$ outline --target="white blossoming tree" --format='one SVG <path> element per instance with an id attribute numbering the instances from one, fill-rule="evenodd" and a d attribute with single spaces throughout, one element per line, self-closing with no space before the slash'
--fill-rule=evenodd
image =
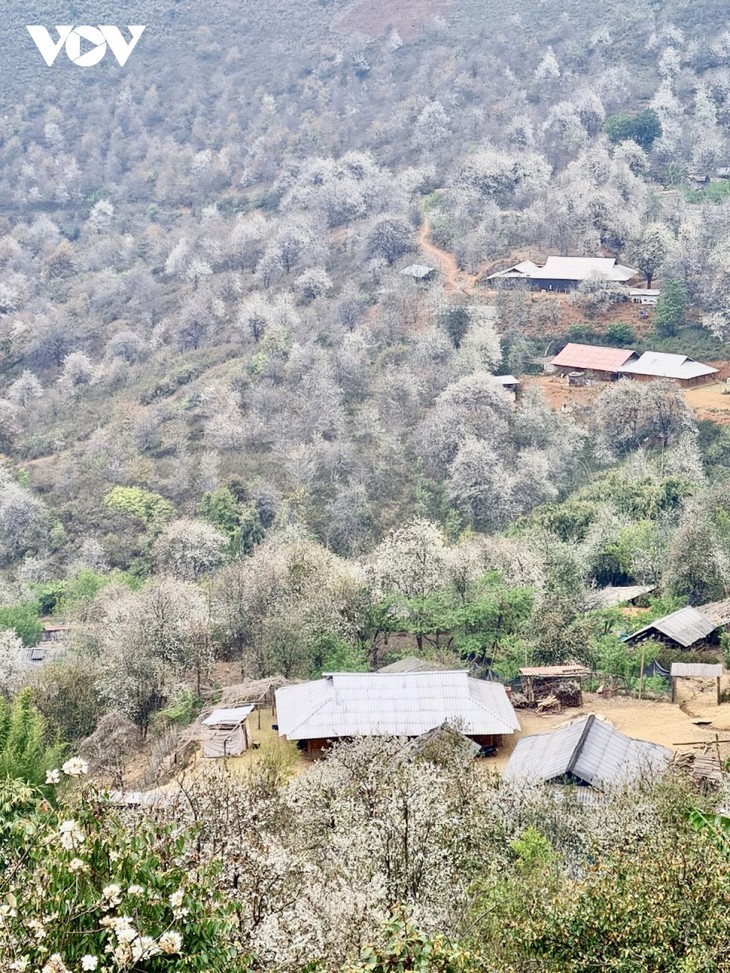
<path id="1" fill-rule="evenodd" d="M 195 847 L 192 832 L 155 823 L 149 817 L 135 820 L 133 828 L 110 803 L 107 796 L 89 785 L 72 784 L 86 774 L 86 763 L 73 757 L 63 765 L 63 774 L 58 769 L 48 772 L 47 784 L 64 788 L 57 810 L 40 796 L 9 830 L 0 831 L 0 858 L 5 866 L 0 873 L 0 966 L 4 972 L 73 973 L 96 970 L 103 973 L 224 970 L 228 973 L 240 973 L 248 968 L 247 958 L 236 944 L 231 907 L 215 892 L 213 862 L 191 866 L 185 850 Z"/>

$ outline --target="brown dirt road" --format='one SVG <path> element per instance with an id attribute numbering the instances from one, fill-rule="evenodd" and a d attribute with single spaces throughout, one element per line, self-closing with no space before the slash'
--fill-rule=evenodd
<path id="1" fill-rule="evenodd" d="M 475 284 L 480 276 L 479 272 L 470 274 L 460 269 L 453 254 L 438 247 L 429 240 L 430 228 L 428 223 L 425 219 L 420 231 L 418 241 L 420 249 L 431 257 L 437 264 L 441 272 L 444 289 L 447 293 L 461 292 L 470 297 L 473 293 Z"/>

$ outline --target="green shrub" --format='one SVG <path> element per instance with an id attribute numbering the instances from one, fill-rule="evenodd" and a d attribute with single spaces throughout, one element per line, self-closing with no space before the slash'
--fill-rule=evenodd
<path id="1" fill-rule="evenodd" d="M 606 328 L 606 337 L 612 342 L 619 345 L 630 345 L 635 342 L 635 335 L 634 330 L 631 324 L 623 322 L 610 323 Z"/>

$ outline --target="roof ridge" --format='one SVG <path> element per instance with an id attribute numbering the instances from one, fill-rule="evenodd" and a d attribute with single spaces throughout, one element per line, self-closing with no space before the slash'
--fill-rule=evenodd
<path id="1" fill-rule="evenodd" d="M 301 721 L 291 728 L 291 731 L 286 734 L 287 739 L 294 738 L 290 735 L 324 708 L 332 703 L 333 699 L 331 696 L 324 700 L 307 714 Z"/>
<path id="2" fill-rule="evenodd" d="M 468 681 L 469 685 L 469 698 L 486 713 L 500 722 L 505 726 L 509 728 L 510 731 L 514 732 L 514 727 L 510 726 L 507 721 L 503 719 L 501 715 L 488 708 L 482 701 L 472 694 L 471 689 L 471 683 L 479 684 L 483 683 L 487 685 L 498 685 L 504 687 L 502 683 L 498 683 L 487 680 L 480 680 L 469 677 Z M 505 690 L 505 696 L 510 703 L 509 699 Z M 520 721 L 517 720 L 518 726 Z"/>

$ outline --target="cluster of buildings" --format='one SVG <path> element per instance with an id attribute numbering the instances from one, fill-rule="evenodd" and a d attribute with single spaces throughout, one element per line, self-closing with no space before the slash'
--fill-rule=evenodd
<path id="1" fill-rule="evenodd" d="M 629 378 L 639 381 L 651 381 L 659 379 L 671 380 L 683 387 L 691 387 L 712 380 L 719 370 L 684 355 L 647 351 L 640 355 L 635 350 L 574 343 L 568 343 L 549 365 L 559 373 L 568 377 L 569 381 L 588 379 L 599 381 L 615 381 L 621 378 Z"/>
<path id="2" fill-rule="evenodd" d="M 456 734 L 474 755 L 490 755 L 521 730 L 510 688 L 498 682 L 472 678 L 467 671 L 445 669 L 423 658 L 408 657 L 374 672 L 331 672 L 309 682 L 280 686 L 266 698 L 278 720 L 272 727 L 312 759 L 320 757 L 333 742 L 364 737 L 403 737 L 405 754 L 418 753 L 441 733 Z M 550 732 L 519 738 L 503 774 L 508 780 L 577 785 L 580 800 L 593 800 L 612 788 L 630 786 L 659 775 L 674 761 L 674 751 L 664 746 L 627 736 L 599 716 L 582 716 Z M 695 650 L 716 645 L 721 630 L 730 626 L 730 599 L 693 608 L 688 606 L 643 626 L 623 640 L 634 646 L 650 638 L 676 648 Z M 207 757 L 234 756 L 255 745 L 247 720 L 256 707 L 249 704 L 216 710 L 203 720 L 203 753 Z M 568 680 L 580 692 L 580 682 L 590 673 L 581 665 L 520 669 L 523 704 L 540 707 L 540 698 Z M 719 704 L 722 664 L 676 663 L 671 666 L 672 698 L 679 678 L 715 680 Z M 606 590 L 605 604 L 634 602 L 647 598 L 651 585 Z"/>

